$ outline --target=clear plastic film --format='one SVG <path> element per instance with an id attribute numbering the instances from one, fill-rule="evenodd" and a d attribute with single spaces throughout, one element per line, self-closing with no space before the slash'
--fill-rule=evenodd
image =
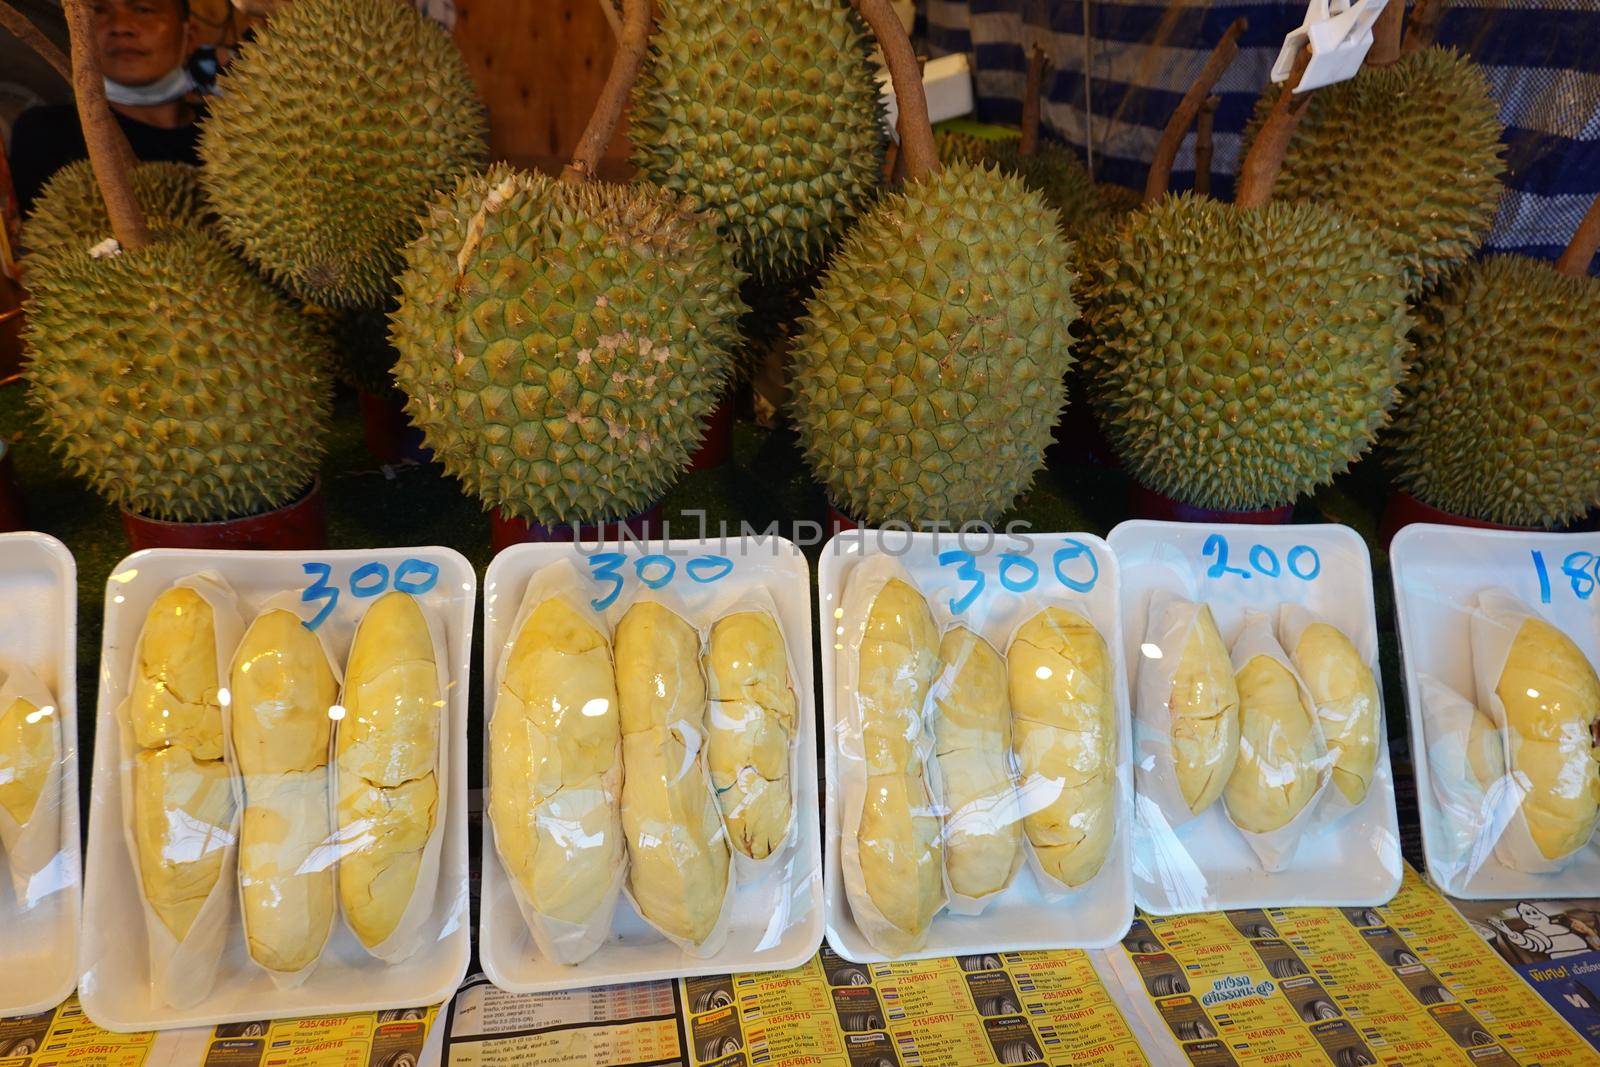
<path id="1" fill-rule="evenodd" d="M 141 627 L 133 654 L 127 694 L 119 712 L 123 830 L 143 904 L 152 997 L 175 1007 L 189 1007 L 210 992 L 235 916 L 237 847 L 242 801 L 241 787 L 226 744 L 231 717 L 226 695 L 229 665 L 243 629 L 235 593 L 219 574 L 203 572 L 178 580 L 155 600 Z"/>
<path id="2" fill-rule="evenodd" d="M 811 957 L 822 935 L 820 840 L 810 654 L 810 581 L 803 554 L 783 539 L 747 537 L 723 540 L 675 540 L 599 545 L 521 545 L 497 555 L 485 584 L 487 657 L 510 645 L 533 605 L 559 591 L 567 609 L 605 636 L 607 655 L 587 684 L 617 708 L 609 725 L 616 777 L 612 794 L 571 795 L 567 816 L 605 823 L 606 833 L 588 833 L 587 842 L 615 842 L 616 865 L 598 864 L 616 883 L 586 891 L 590 908 L 605 892 L 610 902 L 587 915 L 567 959 L 549 916 L 532 920 L 518 898 L 515 848 L 501 819 L 493 822 L 495 862 L 485 864 L 480 944 L 485 970 L 502 989 L 535 992 L 673 976 L 791 968 Z M 500 780 L 495 728 L 506 698 L 503 686 L 489 701 L 491 810 Z M 551 672 L 573 686 L 580 673 L 570 663 Z M 531 945 L 520 931 L 535 920 Z"/>
<path id="3" fill-rule="evenodd" d="M 1385 729 L 1385 717 L 1376 672 L 1376 647 L 1360 648 L 1343 631 L 1298 604 L 1283 604 L 1278 623 L 1280 642 L 1311 697 L 1330 757 L 1331 789 L 1323 802 L 1332 809 L 1358 807 L 1364 800 L 1374 780 Z"/>
<path id="4" fill-rule="evenodd" d="M 455 987 L 470 955 L 464 793 L 465 673 L 475 588 L 471 566 L 448 549 L 417 548 L 318 552 L 149 551 L 122 560 L 108 579 L 98 727 L 95 767 L 80 995 L 89 1018 L 111 1030 L 134 1031 L 374 1009 L 429 1002 Z"/>
<path id="5" fill-rule="evenodd" d="M 75 690 L 75 569 L 71 555 L 58 541 L 40 533 L 0 534 L 0 592 L 8 608 L 0 622 L 0 932 L 0 1017 L 31 1014 L 53 1007 L 73 988 L 76 967 L 81 863 L 78 837 Z"/>
<path id="6" fill-rule="evenodd" d="M 1499 726 L 1472 701 L 1433 676 L 1420 676 L 1420 695 L 1427 774 L 1432 796 L 1442 816 L 1443 831 L 1430 858 L 1436 871 L 1447 872 L 1440 881 L 1467 885 L 1490 859 L 1504 825 L 1502 800 L 1508 783 L 1502 735 Z"/>

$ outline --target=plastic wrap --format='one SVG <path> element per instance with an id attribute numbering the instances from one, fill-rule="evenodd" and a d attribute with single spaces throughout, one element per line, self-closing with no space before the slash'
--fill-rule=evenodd
<path id="1" fill-rule="evenodd" d="M 620 814 L 623 763 L 610 627 L 589 606 L 573 564 L 563 559 L 542 569 L 529 580 L 499 658 L 494 715 L 489 721 L 489 812 L 499 856 L 508 873 L 517 904 L 541 954 L 561 964 L 578 964 L 591 955 L 610 934 L 612 915 L 625 878 L 627 858 Z M 549 707 L 548 721 L 533 719 L 531 709 Z M 536 612 L 542 613 L 535 632 L 527 629 Z M 551 641 L 532 643 L 548 627 Z"/>
<path id="2" fill-rule="evenodd" d="M 80 883 L 75 696 L 75 566 L 71 554 L 57 540 L 38 533 L 0 534 L 0 593 L 7 607 L 0 619 L 0 1017 L 31 1014 L 55 1007 L 73 988 L 78 947 Z"/>
<path id="3" fill-rule="evenodd" d="M 107 585 L 94 788 L 80 993 L 87 1016 L 110 1030 L 137 1031 L 302 1015 L 340 1014 L 439 1001 L 457 986 L 469 959 L 464 767 L 467 662 L 475 588 L 471 565 L 448 549 L 299 552 L 157 551 L 136 553 L 114 568 Z M 369 947 L 355 931 L 372 929 L 361 915 L 340 905 L 340 879 L 365 874 L 370 855 L 364 819 L 400 819 L 405 812 L 369 808 L 339 831 L 338 734 L 361 721 L 379 728 L 349 733 L 346 756 L 385 781 L 415 759 L 432 766 L 437 785 L 429 843 L 438 861 L 418 858 L 416 883 L 389 937 Z M 212 608 L 215 659 L 221 666 L 214 710 L 192 694 L 197 673 L 172 650 L 192 641 L 175 625 L 165 626 L 168 666 L 148 670 L 166 680 L 148 685 L 141 675 L 152 606 L 176 588 L 197 591 Z M 158 841 L 162 829 L 147 802 L 161 796 L 165 785 L 168 812 L 182 811 L 186 841 L 220 841 L 232 855 L 180 941 L 166 923 L 196 907 L 191 890 L 210 873 L 172 865 L 160 908 L 150 905 L 139 836 Z M 424 642 L 433 656 L 424 696 L 434 715 L 421 729 L 438 735 L 434 750 L 367 703 L 362 677 L 392 678 L 384 656 L 411 664 Z M 357 632 L 392 589 L 414 598 L 425 626 L 398 629 L 341 694 L 339 676 Z M 237 799 L 237 828 L 219 840 L 202 828 L 200 795 L 187 784 L 206 774 L 214 731 L 199 726 L 212 713 L 221 717 L 222 759 Z M 177 773 L 171 777 L 135 775 L 141 764 Z"/>
<path id="4" fill-rule="evenodd" d="M 623 749 L 622 823 L 627 843 L 629 876 L 624 888 L 640 917 L 688 954 L 705 959 L 716 955 L 726 942 L 736 887 L 732 848 L 723 821 L 706 756 L 709 701 L 703 662 L 703 637 L 669 596 L 648 589 L 638 592 L 616 625 L 614 649 Z"/>
<path id="5" fill-rule="evenodd" d="M 176 582 L 156 600 L 139 631 L 125 700 L 117 716 L 127 768 L 121 777 L 123 826 L 130 858 L 142 891 L 152 996 L 177 1008 L 192 1005 L 209 993 L 235 916 L 237 843 L 242 796 L 237 776 L 226 751 L 231 717 L 229 703 L 223 700 L 229 665 L 243 628 L 234 592 L 218 574 L 203 572 Z M 196 599 L 206 607 L 210 625 L 190 630 L 181 617 L 187 611 L 199 620 Z M 159 650 L 148 645 L 157 629 L 165 633 Z M 206 882 L 209 886 L 196 903 L 195 892 Z M 152 870 L 146 861 L 160 857 Z"/>
<path id="6" fill-rule="evenodd" d="M 1136 801 L 1134 883 L 1139 906 L 1155 914 L 1288 906 L 1373 906 L 1391 899 L 1402 879 L 1398 821 L 1377 679 L 1377 632 L 1366 544 L 1352 529 L 1331 525 L 1253 526 L 1132 521 L 1117 526 L 1109 539 L 1122 564 L 1127 658 L 1135 667 Z M 1342 754 L 1349 769 L 1349 796 L 1335 783 L 1335 769 Z M 1187 758 L 1187 788 L 1179 775 L 1179 758 Z"/>
<path id="7" fill-rule="evenodd" d="M 1133 916 L 1128 856 L 1132 772 L 1115 558 L 1097 537 L 1060 533 L 1006 539 L 860 529 L 837 537 L 823 550 L 818 593 L 831 624 L 824 636 L 825 736 L 831 737 L 828 771 L 828 937 L 836 952 L 856 962 L 1042 948 L 1103 947 L 1121 938 Z M 874 870 L 864 869 L 863 855 L 900 847 Z M 906 841 L 923 850 L 906 856 Z"/>
<path id="8" fill-rule="evenodd" d="M 1571 638 L 1504 589 L 1490 589 L 1478 594 L 1469 622 L 1477 703 L 1499 727 L 1508 777 L 1505 786 L 1508 817 L 1495 842 L 1495 857 L 1512 869 L 1534 875 L 1560 872 L 1580 850 L 1590 847 L 1600 810 L 1600 743 L 1593 732 L 1600 717 L 1600 681 L 1591 662 Z"/>
<path id="9" fill-rule="evenodd" d="M 1495 826 L 1496 796 L 1504 792 L 1506 765 L 1501 729 L 1469 699 L 1437 679 L 1423 675 L 1420 695 L 1427 766 L 1433 798 L 1442 814 L 1446 833 L 1435 862 L 1460 872 L 1468 882 L 1490 857 L 1499 834 Z"/>
<path id="10" fill-rule="evenodd" d="M 438 888 L 443 821 L 440 817 L 443 799 L 450 795 L 446 695 L 449 691 L 447 642 L 437 615 L 408 594 L 394 590 L 377 599 L 363 616 L 353 636 L 340 703 L 345 712 L 335 725 L 332 795 L 335 802 L 339 901 L 345 923 L 369 953 L 395 964 L 411 956 L 424 941 Z"/>
<path id="11" fill-rule="evenodd" d="M 536 992 L 678 976 L 792 968 L 810 959 L 822 937 L 819 813 L 811 686 L 810 572 L 797 548 L 782 539 L 749 537 L 725 540 L 675 540 L 594 545 L 520 544 L 497 555 L 485 584 L 486 676 L 494 685 L 503 651 L 521 626 L 526 603 L 559 585 L 570 604 L 616 641 L 607 668 L 620 709 L 614 729 L 620 741 L 614 834 L 621 855 L 634 857 L 606 870 L 629 890 L 625 902 L 596 908 L 565 944 L 553 938 L 548 916 L 531 929 L 497 824 L 487 826 L 479 945 L 485 971 L 502 989 Z M 734 711 L 714 682 L 708 636 L 717 621 L 742 613 L 768 614 L 776 620 L 779 648 L 764 647 L 762 677 L 740 690 L 761 706 Z M 716 789 L 719 776 L 766 775 L 778 779 L 741 794 L 773 801 L 776 785 L 789 810 L 785 828 L 753 834 L 772 845 L 762 860 L 738 852 Z M 493 686 L 484 700 L 492 736 L 501 690 Z M 675 838 L 691 861 L 682 865 L 656 845 Z M 794 711 L 785 712 L 768 685 L 792 692 Z M 498 773 L 491 735 L 490 794 Z M 578 806 L 587 814 L 599 810 L 592 797 Z M 599 888 L 587 892 L 591 908 L 603 895 Z M 754 738 L 739 724 L 761 723 Z M 790 715 L 786 738 L 778 722 Z"/>

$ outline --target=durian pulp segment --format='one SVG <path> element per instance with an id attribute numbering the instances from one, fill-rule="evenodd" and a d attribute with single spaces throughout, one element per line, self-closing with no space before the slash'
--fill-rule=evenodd
<path id="1" fill-rule="evenodd" d="M 1502 733 L 1491 718 L 1480 709 L 1475 708 L 1468 734 L 1467 748 L 1468 770 L 1471 777 L 1482 789 L 1486 790 L 1507 773 L 1507 764 Z"/>
<path id="2" fill-rule="evenodd" d="M 1194 815 L 1207 810 L 1221 794 L 1236 763 L 1239 747 L 1239 695 L 1229 653 L 1218 631 L 1209 606 L 1199 605 L 1182 647 L 1174 674 L 1169 706 L 1171 737 L 1176 778 L 1184 801 Z"/>
<path id="3" fill-rule="evenodd" d="M 1370 785 L 1378 757 L 1381 706 L 1376 678 L 1347 636 L 1327 623 L 1315 623 L 1305 628 L 1293 653 L 1294 665 L 1311 693 L 1333 763 L 1332 782 L 1351 804 L 1362 802 Z"/>
<path id="4" fill-rule="evenodd" d="M 332 831 L 327 802 L 328 772 L 325 766 L 310 770 L 255 774 L 246 779 L 247 797 L 242 819 L 239 852 L 241 903 L 248 948 L 252 959 L 269 970 L 294 973 L 318 960 L 331 927 L 335 905 L 334 850 L 328 846 Z"/>
<path id="5" fill-rule="evenodd" d="M 1104 640 L 1089 619 L 1063 608 L 1049 607 L 1032 616 L 1017 629 L 1007 653 L 1008 685 L 1013 717 L 1013 743 L 1020 771 L 1019 796 L 1025 830 L 1041 867 L 1053 878 L 1073 888 L 1086 882 L 1101 870 L 1115 832 L 1117 749 L 1114 688 L 1110 657 Z"/>
<path id="6" fill-rule="evenodd" d="M 339 854 L 338 884 L 343 911 L 357 937 L 369 947 L 381 944 L 394 932 L 413 894 L 423 851 L 436 821 L 439 797 L 436 776 L 440 722 L 445 710 L 445 695 L 440 692 L 433 639 L 418 603 L 407 593 L 391 591 L 374 602 L 362 620 L 350 652 L 344 688 L 345 713 L 337 729 Z"/>
<path id="7" fill-rule="evenodd" d="M 870 901 L 891 925 L 915 936 L 925 930 L 943 901 L 943 853 L 939 812 L 929 790 L 922 761 L 924 738 L 923 706 L 937 670 L 939 636 L 927 604 L 918 589 L 897 578 L 884 583 L 869 608 L 858 653 L 857 699 L 866 765 L 865 797 L 857 838 L 860 872 Z"/>
<path id="8" fill-rule="evenodd" d="M 782 632 L 776 619 L 766 611 L 742 611 L 719 618 L 712 628 L 705 661 L 710 705 L 707 735 L 707 762 L 730 843 L 742 854 L 758 861 L 765 858 L 786 841 L 793 815 L 790 757 L 796 725 L 797 705 Z"/>
<path id="9" fill-rule="evenodd" d="M 449 475 L 461 479 L 470 493 L 506 514 L 545 523 L 617 519 L 651 506 L 675 480 L 704 432 L 703 420 L 722 396 L 738 334 L 740 272 L 710 223 L 679 198 L 646 183 L 567 183 L 497 165 L 434 200 L 422 220 L 420 236 L 409 246 L 390 337 L 398 355 L 394 377 L 408 398 L 407 413 Z"/>
<path id="10" fill-rule="evenodd" d="M 1223 794 L 1229 818 L 1242 829 L 1256 834 L 1278 830 L 1299 814 L 1317 793 L 1320 775 L 1315 712 L 1305 702 L 1294 675 L 1278 661 L 1264 654 L 1252 657 L 1237 674 L 1241 725 L 1238 760 Z"/>
<path id="11" fill-rule="evenodd" d="M 26 825 L 35 814 L 51 768 L 59 757 L 58 720 L 53 706 L 42 708 L 18 696 L 0 714 L 0 804 L 18 825 Z"/>
<path id="12" fill-rule="evenodd" d="M 707 691 L 701 664 L 699 635 L 684 619 L 657 602 L 641 601 L 628 608 L 616 628 L 616 667 L 623 739 L 622 821 L 628 845 L 630 891 L 643 916 L 664 931 L 695 944 L 703 943 L 714 931 L 729 885 L 729 846 L 710 783 L 703 746 L 706 729 Z"/>
<path id="13" fill-rule="evenodd" d="M 499 856 L 535 910 L 557 921 L 582 924 L 615 898 L 608 891 L 625 859 L 620 810 L 621 773 L 619 715 L 611 647 L 605 635 L 562 597 L 551 597 L 535 606 L 513 640 L 489 723 L 490 769 L 489 809 Z"/>
<path id="14" fill-rule="evenodd" d="M 447 33 L 409 5 L 379 0 L 298 0 L 279 9 L 225 71 L 200 132 L 201 180 L 223 231 L 254 265 L 303 302 L 345 308 L 377 305 L 389 294 L 402 246 L 416 234 L 417 218 L 431 196 L 480 164 L 486 154 L 484 115 L 464 60 Z"/>
<path id="15" fill-rule="evenodd" d="M 941 676 L 933 686 L 935 751 L 943 787 L 945 871 L 954 893 L 981 899 L 1008 886 L 1021 858 L 1022 829 L 1011 766 L 1011 713 L 1004 660 L 991 644 L 964 626 L 947 630 L 940 643 Z"/>
<path id="16" fill-rule="evenodd" d="M 1507 716 L 1510 767 L 1528 791 L 1520 806 L 1534 843 L 1548 860 L 1560 859 L 1584 847 L 1593 835 L 1600 812 L 1600 743 L 1595 734 L 1600 715 L 1600 679 L 1582 651 L 1563 631 L 1532 615 L 1525 620 L 1515 636 L 1496 687 Z"/>
<path id="17" fill-rule="evenodd" d="M 220 877 L 225 850 L 233 843 L 234 798 L 229 770 L 221 760 L 197 760 L 181 745 L 140 750 L 133 758 L 133 824 L 143 890 L 147 901 L 175 940 L 182 942 Z"/>
<path id="18" fill-rule="evenodd" d="M 1078 316 L 1070 251 L 1053 210 L 1020 180 L 983 167 L 954 164 L 887 196 L 851 230 L 807 304 L 807 317 L 792 352 L 792 412 L 808 464 L 837 507 L 862 522 L 993 521 L 1032 483 L 1065 402 L 1064 377 L 1072 361 L 1069 327 Z"/>
<path id="19" fill-rule="evenodd" d="M 135 739 L 142 748 L 152 749 L 170 745 L 182 746 L 197 760 L 219 760 L 224 756 L 214 616 L 210 603 L 192 588 L 177 586 L 162 592 L 149 609 L 142 629 L 128 712 Z"/>
<path id="20" fill-rule="evenodd" d="M 327 795 L 330 732 L 338 694 L 336 680 L 321 643 L 292 611 L 272 609 L 259 614 L 242 637 L 230 671 L 232 742 L 245 793 L 239 848 L 241 903 L 250 956 L 261 966 L 281 972 L 297 972 L 318 960 L 330 929 L 335 897 L 334 865 L 337 859 Z"/>
<path id="21" fill-rule="evenodd" d="M 792 277 L 815 265 L 870 205 L 879 185 L 884 149 L 882 110 L 870 35 L 850 6 L 830 0 L 769 0 L 756 4 L 730 4 L 712 0 L 662 0 L 647 62 L 635 86 L 629 127 L 637 164 L 646 180 L 684 195 L 716 221 L 733 250 L 737 265 L 764 280 Z"/>

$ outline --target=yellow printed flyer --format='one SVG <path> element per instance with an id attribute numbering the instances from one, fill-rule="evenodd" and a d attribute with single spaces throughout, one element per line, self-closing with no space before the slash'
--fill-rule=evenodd
<path id="1" fill-rule="evenodd" d="M 1455 1064 L 1504 1067 L 1535 1064 L 1600 1064 L 1600 1057 L 1486 946 L 1464 919 L 1409 867 L 1400 893 L 1389 905 L 1375 908 L 1249 910 L 1175 917 L 1138 916 L 1121 949 L 1101 957 L 1127 1014 L 1153 1048 L 1171 1049 L 1198 1067 L 1319 1062 L 1348 1067 L 1388 1064 Z"/>
<path id="2" fill-rule="evenodd" d="M 157 1034 L 151 1033 L 117 1034 L 102 1029 L 86 1018 L 74 994 L 54 1010 L 30 1016 L 0 1019 L 0 1067 L 50 1067 L 67 1064 L 91 1064 L 95 1067 L 144 1067 Z"/>

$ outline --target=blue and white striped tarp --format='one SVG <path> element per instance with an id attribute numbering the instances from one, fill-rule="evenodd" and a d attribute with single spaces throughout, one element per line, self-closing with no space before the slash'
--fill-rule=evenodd
<path id="1" fill-rule="evenodd" d="M 1213 189 L 1228 197 L 1243 149 L 1241 136 L 1285 35 L 1303 20 L 1304 3 L 1275 0 L 1177 0 L 1169 4 L 1140 0 L 920 0 L 919 27 L 927 53 L 968 52 L 972 61 L 979 120 L 1017 124 L 1028 51 L 1039 45 L 1052 60 L 1042 113 L 1047 129 L 1091 158 L 1097 177 L 1140 189 L 1161 128 L 1215 44 L 1235 17 L 1249 19 L 1237 59 L 1217 87 L 1220 103 L 1214 121 Z M 1437 41 L 1471 55 L 1485 70 L 1506 127 L 1506 191 L 1487 247 L 1554 258 L 1562 250 L 1600 186 L 1600 0 L 1456 0 L 1443 14 Z M 1176 158 L 1172 188 L 1191 188 L 1194 175 L 1192 131 Z"/>

